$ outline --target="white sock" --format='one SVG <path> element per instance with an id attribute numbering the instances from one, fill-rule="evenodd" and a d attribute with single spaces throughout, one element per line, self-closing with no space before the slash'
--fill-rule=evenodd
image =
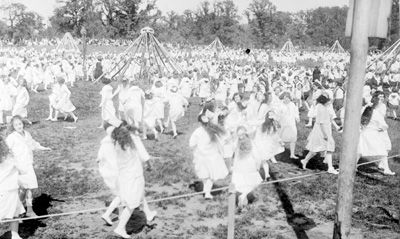
<path id="1" fill-rule="evenodd" d="M 115 197 L 108 207 L 105 213 L 104 212 L 104 216 L 109 217 L 110 217 L 111 213 L 118 207 L 121 202 L 121 199 L 119 197 Z"/>

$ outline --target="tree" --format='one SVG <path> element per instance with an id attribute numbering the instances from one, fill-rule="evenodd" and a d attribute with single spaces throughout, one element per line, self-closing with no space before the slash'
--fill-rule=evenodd
<path id="1" fill-rule="evenodd" d="M 15 41 L 19 41 L 25 38 L 31 38 L 35 35 L 40 31 L 44 29 L 43 18 L 36 13 L 27 11 L 26 6 L 20 3 L 12 3 L 12 4 L 2 6 L 1 9 L 5 12 L 5 16 L 4 20 L 5 20 L 8 26 L 8 35 L 10 39 L 14 39 Z"/>
<path id="2" fill-rule="evenodd" d="M 86 28 L 88 31 L 88 35 L 92 35 L 96 34 L 103 32 L 101 25 L 100 17 L 100 13 L 96 12 L 94 2 L 95 4 L 95 0 L 69 0 L 65 2 L 59 1 L 66 4 L 54 10 L 54 15 L 50 19 L 52 27 L 56 28 L 60 33 L 70 32 L 77 36 L 80 36 L 80 32 L 83 25 L 87 25 Z"/>
<path id="3" fill-rule="evenodd" d="M 214 37 L 218 37 L 226 44 L 233 44 L 238 32 L 240 31 L 239 26 L 239 21 L 240 17 L 238 14 L 238 8 L 232 0 L 222 0 L 212 3 L 205 1 L 201 2 L 199 7 L 196 12 L 187 11 L 185 17 L 184 15 L 185 26 L 191 26 L 192 30 L 190 32 L 194 37 L 198 43 L 208 44 L 216 38 Z"/>
<path id="4" fill-rule="evenodd" d="M 311 10 L 307 12 L 308 15 L 306 19 L 307 23 L 307 28 L 306 33 L 310 38 L 313 44 L 317 46 L 330 46 L 337 40 L 344 40 L 345 36 L 344 34 L 345 30 L 348 7 L 321 7 L 314 10 Z"/>
<path id="5" fill-rule="evenodd" d="M 268 44 L 273 43 L 271 36 L 275 37 L 272 32 L 272 25 L 276 11 L 276 6 L 269 0 L 253 0 L 250 4 L 248 9 L 246 10 L 245 14 L 248 20 L 248 24 L 249 24 L 253 34 L 255 36 L 257 43 L 258 47 L 264 47 Z"/>
<path id="6" fill-rule="evenodd" d="M 153 0 L 145 2 L 142 0 L 99 0 L 97 5 L 101 10 L 101 19 L 104 26 L 116 36 L 120 37 L 124 37 L 133 31 L 137 32 L 146 25 L 154 25 L 156 21 L 161 15 L 161 13 L 156 7 L 155 1 Z"/>

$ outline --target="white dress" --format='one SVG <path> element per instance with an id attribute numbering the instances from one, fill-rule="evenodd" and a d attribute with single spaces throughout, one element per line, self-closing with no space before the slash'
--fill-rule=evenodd
<path id="1" fill-rule="evenodd" d="M 12 219 L 16 216 L 21 214 L 25 212 L 25 210 L 20 200 L 18 191 L 19 187 L 18 182 L 19 173 L 16 165 L 13 159 L 8 158 L 3 161 L 0 165 L 0 220 L 7 219 Z"/>
<path id="2" fill-rule="evenodd" d="M 191 96 L 192 92 L 192 82 L 189 78 L 185 77 L 184 77 L 181 82 L 179 88 L 180 88 L 179 90 L 182 95 L 188 99 Z"/>
<path id="3" fill-rule="evenodd" d="M 258 111 L 260 107 L 260 102 L 255 99 L 255 95 L 254 97 L 250 96 L 250 98 L 248 102 L 247 101 L 246 114 L 246 121 L 253 121 L 258 118 Z"/>
<path id="4" fill-rule="evenodd" d="M 147 127 L 151 128 L 155 128 L 157 117 L 156 109 L 155 105 L 157 104 L 156 100 L 154 98 L 152 99 L 146 99 L 144 103 L 144 107 L 143 122 Z"/>
<path id="5" fill-rule="evenodd" d="M 124 104 L 125 105 L 129 96 L 129 88 L 121 85 L 119 85 L 117 90 L 118 92 L 118 100 L 119 104 L 118 109 L 120 112 L 124 112 L 125 110 Z"/>
<path id="6" fill-rule="evenodd" d="M 153 86 L 152 90 L 154 101 L 155 99 L 154 112 L 157 119 L 163 119 L 164 117 L 164 103 L 166 95 L 166 90 L 164 86 L 159 87 Z"/>
<path id="7" fill-rule="evenodd" d="M 178 93 L 173 93 L 171 92 L 168 97 L 169 109 L 169 118 L 172 122 L 176 122 L 176 121 L 184 116 L 184 106 L 188 105 L 188 102 L 185 97 Z"/>
<path id="8" fill-rule="evenodd" d="M 29 94 L 26 88 L 24 87 L 22 87 L 17 89 L 17 93 L 14 106 L 12 112 L 12 116 L 20 115 L 22 118 L 26 118 L 27 116 L 27 108 L 26 108 L 28 104 L 30 99 Z"/>
<path id="9" fill-rule="evenodd" d="M 117 181 L 118 195 L 121 199 L 122 204 L 132 209 L 139 207 L 144 197 L 144 190 L 145 182 L 143 174 L 143 169 L 142 162 L 146 162 L 150 158 L 139 137 L 135 135 L 131 135 L 134 142 L 135 149 L 129 148 L 124 152 L 117 144 L 116 149 L 118 172 L 118 177 Z"/>
<path id="10" fill-rule="evenodd" d="M 258 166 L 261 166 L 262 161 L 268 160 L 276 155 L 281 153 L 284 152 L 284 148 L 281 144 L 280 142 L 281 140 L 279 136 L 278 132 L 262 132 L 262 126 L 259 126 L 256 131 L 255 136 L 253 140 L 253 149 L 254 157 L 256 158 Z"/>
<path id="11" fill-rule="evenodd" d="M 113 194 L 118 195 L 118 174 L 117 157 L 114 144 L 111 138 L 108 134 L 101 142 L 100 148 L 98 152 L 97 161 L 98 161 L 99 171 L 106 185 L 111 191 Z"/>
<path id="12" fill-rule="evenodd" d="M 232 182 L 235 186 L 235 190 L 241 193 L 248 193 L 255 189 L 262 181 L 262 179 L 258 171 L 259 167 L 257 161 L 251 152 L 241 158 L 235 154 L 234 163 L 233 162 Z"/>
<path id="13" fill-rule="evenodd" d="M 10 84 L 12 83 L 5 84 L 2 82 L 0 82 L 0 110 L 7 111 L 11 111 L 13 107 L 13 98 L 16 94 L 16 89 L 15 87 Z"/>
<path id="14" fill-rule="evenodd" d="M 369 124 L 361 130 L 359 144 L 358 149 L 360 156 L 387 156 L 389 151 L 390 151 L 392 146 L 387 130 L 388 130 L 388 126 L 384 119 L 384 115 L 382 113 L 380 109 L 374 109 Z"/>
<path id="15" fill-rule="evenodd" d="M 280 108 L 279 117 L 279 122 L 281 127 L 279 130 L 280 137 L 283 142 L 296 142 L 297 140 L 297 133 L 296 120 L 299 120 L 299 113 L 298 109 L 293 102 L 289 102 L 288 104 L 282 104 Z"/>
<path id="16" fill-rule="evenodd" d="M 22 169 L 25 173 L 19 177 L 19 182 L 20 186 L 26 189 L 34 189 L 38 188 L 38 184 L 36 175 L 34 170 L 33 163 L 33 150 L 41 148 L 41 146 L 38 142 L 34 140 L 29 132 L 24 131 L 24 136 L 15 131 L 9 135 L 6 139 L 7 144 L 10 149 L 18 167 Z"/>
<path id="17" fill-rule="evenodd" d="M 72 103 L 70 99 L 71 93 L 65 84 L 64 84 L 60 86 L 58 93 L 59 94 L 57 97 L 58 100 L 55 106 L 55 110 L 56 109 L 63 113 L 68 113 L 72 112 L 76 109 L 74 105 Z"/>
<path id="18" fill-rule="evenodd" d="M 228 170 L 225 164 L 223 157 L 223 153 L 222 146 L 219 141 L 219 139 L 212 141 L 205 129 L 201 126 L 194 131 L 191 136 L 189 142 L 189 147 L 193 148 L 194 164 L 195 172 L 198 178 L 203 179 L 207 179 L 216 180 L 225 178 L 228 174 Z"/>
<path id="19" fill-rule="evenodd" d="M 125 103 L 123 104 L 124 108 L 125 114 L 131 115 L 133 116 L 133 120 L 137 123 L 142 122 L 143 112 L 143 107 L 142 102 L 144 99 L 145 95 L 142 89 L 137 86 L 134 86 L 130 87 L 127 93 L 127 95 Z"/>
<path id="20" fill-rule="evenodd" d="M 236 132 L 237 127 L 244 124 L 245 122 L 244 112 L 241 112 L 236 102 L 233 101 L 229 103 L 228 107 L 229 113 L 226 117 L 224 125 L 226 130 L 230 131 L 231 132 Z"/>
<path id="21" fill-rule="evenodd" d="M 52 92 L 49 96 L 49 102 L 50 102 L 49 104 L 53 107 L 55 107 L 58 101 L 58 97 L 60 96 L 60 90 L 61 88 L 59 84 L 58 83 L 54 83 L 52 86 Z"/>
<path id="22" fill-rule="evenodd" d="M 101 112 L 103 121 L 108 121 L 106 122 L 112 121 L 116 119 L 115 110 L 114 104 L 112 99 L 113 93 L 113 88 L 109 85 L 104 85 L 100 93 L 102 97 L 101 102 Z"/>
<path id="23" fill-rule="evenodd" d="M 312 152 L 322 152 L 326 151 L 330 152 L 334 152 L 335 148 L 335 142 L 332 135 L 332 125 L 331 121 L 333 116 L 331 110 L 331 105 L 326 105 L 318 104 L 315 106 L 316 116 L 316 121 L 313 128 L 308 137 L 308 142 L 306 146 L 306 149 Z M 321 128 L 321 124 L 324 129 L 328 140 L 324 140 L 324 136 Z"/>
<path id="24" fill-rule="evenodd" d="M 204 98 L 208 98 L 211 94 L 211 90 L 209 80 L 205 78 L 204 78 L 200 80 L 199 91 L 199 97 Z"/>

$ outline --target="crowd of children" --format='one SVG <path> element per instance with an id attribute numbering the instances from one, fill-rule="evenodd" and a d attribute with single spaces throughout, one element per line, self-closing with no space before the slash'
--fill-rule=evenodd
<path id="1" fill-rule="evenodd" d="M 99 171 L 114 197 L 107 211 L 101 217 L 107 224 L 112 225 L 111 213 L 115 208 L 122 207 L 115 233 L 124 238 L 129 238 L 125 226 L 134 209 L 142 205 L 149 222 L 156 216 L 156 212 L 150 210 L 145 200 L 143 166 L 150 158 L 141 140 L 146 138 L 149 129 L 157 140 L 167 127 L 171 126 L 173 139 L 179 136 L 176 122 L 184 116 L 191 97 L 199 97 L 201 101 L 201 110 L 198 116 L 199 127 L 192 133 L 188 143 L 193 153 L 193 166 L 197 177 L 203 181 L 205 199 L 212 199 L 211 190 L 215 181 L 226 178 L 231 173 L 236 190 L 241 193 L 238 206 L 246 205 L 247 195 L 261 183 L 260 168 L 265 172 L 265 179 L 269 179 L 269 163 L 277 163 L 275 156 L 283 152 L 288 146 L 291 159 L 300 163 L 304 169 L 311 158 L 320 153 L 328 167 L 327 173 L 339 174 L 333 165 L 332 155 L 335 151 L 335 142 L 332 133 L 332 126 L 341 133 L 344 116 L 345 87 L 347 76 L 346 66 L 347 56 L 339 57 L 327 56 L 322 67 L 313 69 L 294 65 L 289 58 L 273 54 L 259 53 L 278 62 L 268 65 L 260 63 L 255 56 L 225 53 L 219 59 L 204 51 L 197 51 L 190 59 L 176 53 L 177 61 L 186 72 L 152 76 L 152 85 L 147 89 L 140 88 L 137 74 L 127 72 L 126 77 L 121 77 L 115 88 L 109 78 L 101 77 L 103 86 L 100 92 L 101 126 L 107 132 L 98 152 Z M 24 122 L 28 122 L 29 86 L 32 92 L 36 92 L 40 83 L 46 89 L 51 86 L 48 120 L 57 121 L 59 113 L 72 117 L 74 121 L 78 121 L 67 84 L 73 85 L 75 80 L 83 77 L 82 67 L 75 56 L 65 56 L 55 53 L 48 55 L 42 53 L 29 62 L 20 52 L 4 53 L 8 61 L 0 61 L 0 124 L 8 122 L 12 131 L 8 136 L 0 138 L 0 200 L 7 208 L 0 206 L 0 219 L 17 217 L 25 212 L 21 200 L 27 208 L 26 216 L 35 216 L 32 207 L 32 190 L 38 188 L 33 162 L 32 150 L 51 150 L 37 143 L 24 128 Z M 386 77 L 379 67 L 373 67 L 368 71 L 363 92 L 365 107 L 362 114 L 359 157 L 378 157 L 382 160 L 378 166 L 385 175 L 392 175 L 387 158 L 391 145 L 385 118 L 387 113 L 396 120 L 400 98 L 398 91 L 398 77 Z M 298 127 L 312 127 L 305 146 L 297 145 Z M 300 124 L 299 111 L 307 111 L 307 125 Z M 301 160 L 296 152 L 302 147 L 310 152 Z M 18 224 L 13 223 L 11 227 L 13 238 L 18 238 Z M 109 71 L 111 63 L 104 63 L 103 72 Z M 112 57 L 106 54 L 105 59 L 110 62 Z M 114 106 L 114 99 L 118 99 L 118 108 Z M 94 57 L 92 61 L 96 58 L 101 66 L 101 58 Z M 36 55 L 28 51 L 25 56 Z"/>

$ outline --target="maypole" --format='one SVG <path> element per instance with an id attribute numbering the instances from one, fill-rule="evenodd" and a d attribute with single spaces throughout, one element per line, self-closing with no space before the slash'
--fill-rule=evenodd
<path id="1" fill-rule="evenodd" d="M 351 50 L 350 73 L 350 78 L 348 82 L 348 89 L 346 93 L 346 102 L 342 149 L 339 166 L 340 170 L 338 182 L 338 191 L 334 226 L 333 239 L 349 239 L 351 228 L 353 205 L 353 193 L 355 177 L 356 165 L 358 159 L 357 155 L 360 132 L 360 121 L 362 105 L 362 90 L 364 85 L 366 65 L 369 45 L 368 36 L 385 37 L 388 32 L 384 30 L 388 18 L 387 9 L 385 4 L 391 4 L 391 0 L 384 1 L 354 0 L 350 2 L 350 8 L 347 21 L 346 35 L 351 34 Z"/>

